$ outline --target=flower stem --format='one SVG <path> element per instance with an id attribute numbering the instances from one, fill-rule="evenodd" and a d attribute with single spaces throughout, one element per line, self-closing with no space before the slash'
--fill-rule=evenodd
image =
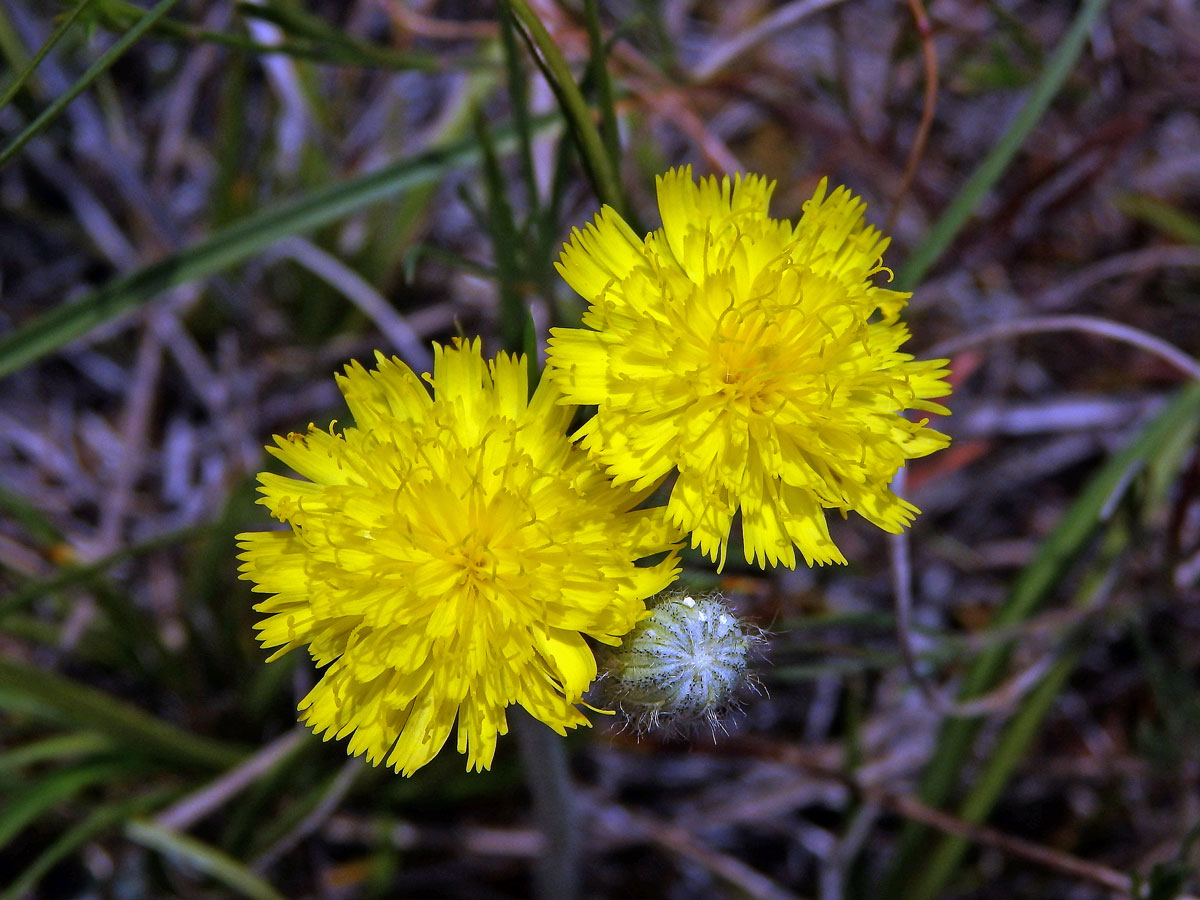
<path id="1" fill-rule="evenodd" d="M 579 837 L 573 792 L 568 766 L 564 740 L 518 706 L 511 711 L 511 719 L 518 741 L 521 758 L 533 803 L 534 815 L 544 836 L 544 848 L 535 872 L 536 896 L 542 900 L 576 900 L 579 895 Z"/>

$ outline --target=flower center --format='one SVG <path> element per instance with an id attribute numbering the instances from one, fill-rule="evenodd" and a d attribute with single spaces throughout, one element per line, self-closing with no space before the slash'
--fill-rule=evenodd
<path id="1" fill-rule="evenodd" d="M 494 581 L 497 567 L 497 559 L 496 555 L 478 528 L 472 528 L 458 545 L 448 548 L 446 558 L 447 564 L 460 570 L 466 586 L 476 588 L 487 582 Z"/>
<path id="2" fill-rule="evenodd" d="M 758 413 L 765 407 L 776 367 L 769 347 L 735 338 L 722 340 L 718 338 L 713 348 L 711 376 L 714 383 L 714 393 L 719 393 L 742 413 Z"/>
<path id="3" fill-rule="evenodd" d="M 455 570 L 458 582 L 465 588 L 489 593 L 496 582 L 499 570 L 502 566 L 503 542 L 493 510 L 468 508 L 460 511 L 461 521 L 460 539 L 445 547 L 443 558 L 450 569 Z"/>

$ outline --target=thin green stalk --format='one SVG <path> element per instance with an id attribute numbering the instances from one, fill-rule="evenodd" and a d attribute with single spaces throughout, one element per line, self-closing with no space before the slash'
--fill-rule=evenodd
<path id="1" fill-rule="evenodd" d="M 0 708 L 17 708 L 53 721 L 91 730 L 109 736 L 128 750 L 190 768 L 209 769 L 224 769 L 240 763 L 246 753 L 243 749 L 215 739 L 189 733 L 124 702 L 109 694 L 47 670 L 24 665 L 10 659 L 0 658 Z"/>
<path id="2" fill-rule="evenodd" d="M 520 708 L 516 706 L 510 715 L 517 738 L 523 768 L 532 797 L 535 817 L 544 836 L 545 848 L 535 871 L 536 896 L 542 900 L 576 900 L 579 896 L 579 831 L 564 739 Z"/>
<path id="3" fill-rule="evenodd" d="M 70 88 L 57 98 L 20 133 L 0 154 L 0 169 L 12 159 L 28 141 L 37 135 L 65 109 L 76 97 L 86 89 L 140 39 L 142 35 L 164 16 L 180 0 L 161 0 L 89 67 L 85 72 Z"/>
<path id="4" fill-rule="evenodd" d="M 352 262 L 357 270 L 373 284 L 386 284 L 392 282 L 402 264 L 403 254 L 419 236 L 430 215 L 437 193 L 438 185 L 435 180 L 406 192 L 394 202 L 379 204 L 367 219 L 367 229 L 371 237 L 361 252 Z M 466 77 L 464 86 L 457 91 L 451 104 L 439 117 L 439 122 L 430 138 L 430 144 L 445 145 L 470 135 L 474 110 L 493 93 L 497 83 L 496 74 L 489 70 L 482 70 Z M 490 49 L 477 55 L 492 65 L 493 54 Z M 516 125 L 509 130 L 517 134 L 515 146 L 519 146 L 520 125 Z M 503 129 L 495 127 L 494 132 L 499 135 Z"/>
<path id="5" fill-rule="evenodd" d="M 1024 698 L 984 762 L 981 771 L 971 782 L 966 797 L 959 807 L 958 817 L 977 825 L 985 821 L 1039 730 L 1055 699 L 1064 686 L 1079 659 L 1080 651 L 1074 646 L 1064 651 L 1038 685 Z M 941 895 L 970 844 L 961 836 L 941 835 L 925 863 L 918 868 L 915 884 L 906 886 L 905 900 L 932 900 Z M 1120 556 L 1130 544 L 1130 529 L 1123 518 L 1109 525 L 1096 560 L 1092 563 L 1084 585 L 1077 595 L 1076 606 L 1086 607 L 1094 603 L 1097 594 L 1103 591 Z"/>
<path id="6" fill-rule="evenodd" d="M 21 495 L 4 485 L 0 485 L 0 510 L 17 522 L 37 544 L 44 548 L 63 543 L 64 539 L 62 532 L 50 520 L 45 514 Z"/>
<path id="7" fill-rule="evenodd" d="M 7 106 L 34 72 L 43 59 L 65 34 L 93 0 L 82 0 L 60 19 L 59 23 L 51 34 L 20 73 L 9 85 L 0 96 L 0 110 Z"/>
<path id="8" fill-rule="evenodd" d="M 592 112 L 571 73 L 566 60 L 541 21 L 525 0 L 502 0 L 512 12 L 539 53 L 547 79 L 555 93 L 575 135 L 582 156 L 592 178 L 594 187 L 601 202 L 613 207 L 624 216 L 626 212 L 624 197 L 616 169 L 613 165 L 593 118 Z"/>
<path id="9" fill-rule="evenodd" d="M 281 55 L 319 64 L 362 67 L 372 67 L 402 71 L 416 69 L 429 70 L 432 66 L 403 54 L 397 54 L 376 48 L 368 55 L 343 47 L 288 41 L 284 41 L 274 44 L 263 44 L 239 34 L 181 26 L 162 29 L 166 38 L 189 43 L 208 43 L 255 56 Z M 178 25 L 172 21 L 171 26 Z"/>
<path id="10" fill-rule="evenodd" d="M 985 822 L 1008 782 L 1036 737 L 1056 698 L 1065 686 L 1081 655 L 1077 645 L 1067 649 L 1033 691 L 1025 697 L 970 785 L 965 798 L 958 809 L 958 818 L 974 824 Z M 1107 590 L 1119 559 L 1134 539 L 1129 516 L 1120 516 L 1109 524 L 1083 585 L 1077 593 L 1076 607 L 1091 608 L 1099 594 Z M 959 836 L 942 835 L 918 872 L 917 884 L 905 892 L 905 900 L 933 900 L 943 894 L 968 847 L 967 839 Z M 1146 456 L 1147 484 L 1160 480 L 1160 490 L 1149 489 L 1146 495 L 1164 498 L 1168 490 L 1161 481 L 1175 475 L 1194 442 L 1198 409 L 1194 409 L 1191 416 L 1170 424 L 1153 453 Z M 1111 508 L 1117 499 L 1110 497 L 1105 506 Z"/>
<path id="11" fill-rule="evenodd" d="M 494 267 L 432 244 L 417 243 L 404 254 L 402 270 L 405 282 L 410 283 L 415 279 L 417 266 L 425 259 L 430 259 L 452 268 L 456 268 L 485 280 L 497 280 L 500 274 Z"/>
<path id="12" fill-rule="evenodd" d="M 315 47 L 328 47 L 345 63 L 354 64 L 372 63 L 395 68 L 435 71 L 444 68 L 441 60 L 434 54 L 409 52 L 401 53 L 358 40 L 345 32 L 331 26 L 318 16 L 308 13 L 298 5 L 275 3 L 260 4 L 241 2 L 236 5 L 242 15 L 274 23 L 285 31 L 314 42 Z"/>
<path id="13" fill-rule="evenodd" d="M 168 19 L 157 21 L 151 35 L 188 43 L 212 43 L 233 50 L 258 56 L 278 54 L 334 65 L 376 66 L 402 70 L 435 68 L 437 61 L 425 54 L 409 55 L 366 44 L 366 51 L 359 49 L 359 43 L 352 40 L 334 44 L 329 40 L 305 39 L 307 43 L 286 40 L 275 44 L 262 44 L 242 34 L 210 30 Z M 99 26 L 109 31 L 118 32 L 124 31 L 144 14 L 144 9 L 127 0 L 105 0 L 95 12 Z"/>
<path id="14" fill-rule="evenodd" d="M 28 66 L 30 57 L 8 14 L 3 5 L 0 5 L 0 56 L 10 71 L 22 70 Z"/>
<path id="15" fill-rule="evenodd" d="M 545 206 L 538 213 L 537 242 L 533 257 L 546 262 L 542 270 L 546 280 L 542 289 L 542 295 L 550 306 L 551 320 L 560 323 L 578 320 L 582 313 L 582 300 L 572 293 L 565 295 L 552 289 L 556 274 L 550 263 L 560 251 L 562 245 L 556 245 L 569 176 L 570 165 L 577 148 L 573 142 L 560 141 L 556 149 L 553 173 Z"/>
<path id="16" fill-rule="evenodd" d="M 1108 4 L 1109 0 L 1085 0 L 1035 85 L 1028 99 L 1012 123 L 959 191 L 952 202 L 898 272 L 895 281 L 897 290 L 910 290 L 917 285 L 962 229 L 988 191 L 1006 170 L 1065 82 L 1083 49 L 1092 26 Z"/>

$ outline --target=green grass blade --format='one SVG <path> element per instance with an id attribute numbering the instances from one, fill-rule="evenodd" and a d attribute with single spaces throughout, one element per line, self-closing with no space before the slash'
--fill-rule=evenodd
<path id="1" fill-rule="evenodd" d="M 1200 383 L 1187 386 L 1128 446 L 1113 456 L 1091 480 L 1015 582 L 1006 603 L 998 613 L 992 627 L 1006 628 L 1026 620 L 1045 600 L 1102 525 L 1105 513 L 1128 484 L 1131 475 L 1147 465 L 1181 430 L 1193 427 L 1200 414 Z M 933 757 L 927 762 L 919 791 L 922 802 L 934 807 L 944 806 L 953 790 L 972 747 L 980 723 L 979 719 L 957 718 L 946 721 L 940 732 Z M 911 824 L 905 828 L 885 882 L 883 896 L 910 900 L 908 873 L 921 871 L 925 864 L 917 858 L 929 835 L 925 826 Z M 1012 645 L 1005 643 L 986 647 L 969 668 L 960 694 L 965 700 L 984 693 L 997 683 L 1007 664 Z"/>
<path id="2" fill-rule="evenodd" d="M 1078 647 L 1066 648 L 1036 687 L 1024 698 L 983 762 L 979 773 L 972 777 L 965 800 L 959 805 L 958 816 L 965 821 L 977 824 L 985 821 L 1039 730 L 1055 699 L 1066 683 L 1080 656 Z M 905 900 L 932 900 L 942 894 L 970 844 L 962 836 L 940 835 L 923 865 L 918 867 L 915 882 L 906 886 Z M 1130 543 L 1128 522 L 1123 517 L 1109 524 L 1097 558 L 1090 566 L 1082 589 L 1077 592 L 1076 606 L 1088 606 L 1108 579 L 1108 574 Z"/>
<path id="3" fill-rule="evenodd" d="M 973 784 L 969 795 L 959 812 L 960 817 L 967 822 L 980 823 L 986 819 L 1030 743 L 1036 738 L 1042 722 L 1069 678 L 1079 658 L 1079 652 L 1071 651 L 1059 658 L 1043 679 L 1022 701 L 1012 720 L 1006 727 L 990 756 L 982 774 Z M 917 868 L 915 883 L 907 885 L 904 894 L 905 900 L 932 900 L 943 895 L 945 888 L 969 847 L 968 839 L 954 835 L 944 835 L 939 840 L 925 863 Z"/>
<path id="4" fill-rule="evenodd" d="M 322 47 L 332 51 L 337 60 L 346 64 L 377 65 L 397 69 L 414 69 L 432 71 L 443 69 L 444 65 L 438 56 L 426 53 L 400 52 L 358 40 L 337 28 L 332 27 L 319 17 L 305 11 L 298 5 L 269 2 L 263 5 L 242 2 L 237 4 L 238 11 L 244 16 L 271 22 L 287 32 L 309 41 L 314 49 Z"/>
<path id="5" fill-rule="evenodd" d="M 18 493 L 0 484 L 0 511 L 17 522 L 37 544 L 44 548 L 63 543 L 65 538 L 62 533 L 44 513 Z"/>
<path id="6" fill-rule="evenodd" d="M 994 627 L 1012 626 L 1026 620 L 1050 593 L 1067 568 L 1102 524 L 1104 514 L 1127 484 L 1130 475 L 1143 468 L 1180 430 L 1190 428 L 1200 413 L 1200 384 L 1192 384 L 1185 388 L 1162 412 L 1146 425 L 1136 439 L 1109 460 L 1087 486 L 1014 584 L 1010 597 L 995 619 Z M 981 693 L 994 685 L 1007 662 L 1007 646 L 1001 645 L 987 650 L 981 654 L 966 681 L 964 696 Z"/>
<path id="7" fill-rule="evenodd" d="M 540 203 L 533 159 L 528 85 L 514 31 L 515 27 L 511 14 L 504 4 L 498 4 L 496 8 L 500 27 L 501 45 L 505 67 L 507 93 L 513 112 L 513 119 L 517 134 L 522 175 L 525 181 L 528 207 L 534 220 Z"/>
<path id="8" fill-rule="evenodd" d="M 26 66 L 8 86 L 0 97 L 0 110 L 7 106 L 34 72 L 43 59 L 65 34 L 93 0 L 82 0 L 60 19 L 59 23 L 51 34 L 38 50 Z"/>
<path id="9" fill-rule="evenodd" d="M 236 5 L 238 12 L 243 16 L 273 23 L 285 31 L 299 37 L 351 47 L 358 43 L 354 38 L 342 31 L 331 26 L 318 16 L 306 11 L 299 6 L 288 3 L 280 3 L 269 0 L 262 2 L 248 2 L 240 0 Z"/>
<path id="10" fill-rule="evenodd" d="M 235 51 L 257 55 L 283 55 L 324 64 L 389 68 L 398 70 L 438 68 L 437 58 L 424 54 L 410 54 L 356 41 L 331 28 L 325 39 L 305 36 L 301 41 L 283 40 L 275 44 L 262 44 L 240 33 L 208 30 L 175 20 L 163 19 L 154 24 L 151 35 L 188 43 L 212 43 Z M 104 0 L 90 17 L 96 25 L 110 31 L 124 31 L 141 18 L 145 10 L 128 0 Z M 253 6 L 248 6 L 252 14 L 259 13 L 256 17 L 277 21 L 273 17 Z"/>
<path id="11" fill-rule="evenodd" d="M 972 778 L 967 795 L 957 811 L 959 819 L 976 824 L 985 822 L 1037 735 L 1056 698 L 1065 686 L 1081 655 L 1078 646 L 1066 649 L 1040 683 L 1023 700 L 985 760 L 979 773 Z M 1176 480 L 1195 444 L 1197 429 L 1200 425 L 1200 404 L 1196 404 L 1191 415 L 1166 423 L 1151 453 L 1147 451 L 1131 471 L 1141 474 L 1144 487 L 1138 496 L 1148 513 L 1167 502 L 1171 484 Z M 968 842 L 960 836 L 941 835 L 925 866 L 921 866 L 917 886 L 906 894 L 906 900 L 932 900 L 941 896 L 968 848 Z M 1087 607 L 1095 603 L 1096 595 L 1110 579 L 1110 573 L 1130 543 L 1131 533 L 1128 517 L 1122 516 L 1110 522 L 1082 588 L 1077 593 L 1076 606 Z M 1115 501 L 1111 495 L 1102 509 L 1110 509 Z M 1125 483 L 1123 479 L 1113 491 L 1119 495 Z M 1147 679 L 1154 683 L 1151 671 Z"/>
<path id="12" fill-rule="evenodd" d="M 63 305 L 0 339 L 0 378 L 86 334 L 89 330 L 152 299 L 175 286 L 217 273 L 254 255 L 285 236 L 310 231 L 358 209 L 413 187 L 433 182 L 454 167 L 477 161 L 481 153 L 476 140 L 466 140 L 443 146 L 354 179 L 317 190 L 282 206 L 245 218 L 175 254 L 115 280 L 77 302 Z M 498 148 L 510 148 L 513 139 L 510 130 L 496 135 Z M 541 128 L 556 117 L 541 117 L 535 124 Z"/>
<path id="13" fill-rule="evenodd" d="M 476 136 L 483 150 L 483 172 L 486 189 L 487 228 L 493 246 L 495 263 L 499 278 L 500 331 L 504 349 L 511 353 L 519 353 L 523 351 L 525 322 L 529 315 L 517 282 L 521 277 L 524 254 L 513 212 L 506 193 L 506 183 L 486 120 L 482 112 L 478 112 L 475 121 Z"/>
<path id="14" fill-rule="evenodd" d="M 126 833 L 130 839 L 143 846 L 157 851 L 168 857 L 179 859 L 210 876 L 241 896 L 256 900 L 286 900 L 272 886 L 230 855 L 210 845 L 184 834 L 141 820 L 128 823 Z"/>
<path id="15" fill-rule="evenodd" d="M 374 48 L 370 54 L 365 54 L 343 47 L 293 41 L 281 41 L 275 44 L 262 44 L 240 34 L 202 29 L 172 23 L 161 29 L 165 37 L 190 44 L 209 43 L 231 50 L 256 56 L 275 55 L 288 56 L 298 60 L 330 65 L 388 69 L 402 71 L 415 69 L 427 70 L 433 67 L 423 57 L 393 52 L 382 48 Z"/>
<path id="16" fill-rule="evenodd" d="M 0 848 L 4 847 L 20 831 L 57 803 L 78 793 L 93 784 L 130 772 L 129 763 L 108 760 L 85 764 L 77 767 L 52 772 L 33 781 L 22 791 L 7 799 L 0 812 Z"/>
<path id="17" fill-rule="evenodd" d="M 897 273 L 895 284 L 896 290 L 910 290 L 917 285 L 962 229 L 985 195 L 1006 170 L 1065 82 L 1083 49 L 1092 26 L 1108 4 L 1109 0 L 1085 0 L 1032 90 L 1028 99 L 1012 123 L 959 191 L 951 203 Z"/>
<path id="18" fill-rule="evenodd" d="M 107 830 L 131 818 L 144 814 L 165 802 L 175 791 L 169 788 L 156 790 L 136 797 L 102 806 L 89 814 L 80 822 L 65 832 L 37 856 L 0 894 L 0 900 L 22 900 L 55 865 L 88 841 Z"/>
<path id="19" fill-rule="evenodd" d="M 12 660 L 0 658 L 0 708 L 20 709 L 53 721 L 89 729 L 113 738 L 118 744 L 142 755 L 155 757 L 180 766 L 210 770 L 227 768 L 240 762 L 246 753 L 243 749 L 214 739 L 189 733 L 103 692 L 47 670 L 26 666 Z"/>
<path id="20" fill-rule="evenodd" d="M 591 66 L 595 87 L 595 94 L 601 117 L 601 137 L 614 171 L 619 171 L 620 159 L 619 133 L 615 109 L 615 96 L 607 66 L 607 50 L 601 30 L 597 0 L 585 0 L 584 9 L 588 32 L 591 57 Z"/>
<path id="21" fill-rule="evenodd" d="M 83 75 L 66 91 L 58 97 L 19 134 L 0 154 L 0 169 L 14 157 L 27 142 L 38 134 L 64 110 L 70 103 L 138 41 L 144 33 L 163 17 L 180 0 L 163 0 L 150 10 L 87 69 Z"/>
<path id="22" fill-rule="evenodd" d="M 1187 243 L 1200 245 L 1200 220 L 1167 203 L 1152 197 L 1143 195 L 1123 195 L 1116 199 L 1116 207 L 1126 214 L 1143 221 L 1173 238 Z"/>
<path id="23" fill-rule="evenodd" d="M 395 201 L 376 205 L 365 219 L 369 240 L 350 261 L 354 269 L 373 284 L 388 284 L 394 281 L 402 268 L 404 254 L 420 236 L 425 225 L 435 213 L 438 184 L 429 182 L 405 193 Z M 496 74 L 481 70 L 466 76 L 451 106 L 444 110 L 429 140 L 431 146 L 447 145 L 451 142 L 470 138 L 473 111 L 493 94 L 497 81 Z M 488 52 L 479 56 L 490 60 L 492 54 Z M 497 133 L 503 133 L 508 129 L 496 128 Z"/>
<path id="24" fill-rule="evenodd" d="M 43 579 L 30 579 L 7 596 L 0 599 L 0 620 L 10 612 L 20 609 L 39 596 L 91 580 L 119 562 L 190 540 L 211 531 L 211 526 L 198 526 L 183 529 L 154 537 L 140 543 L 124 547 L 93 562 L 83 565 L 66 565 L 55 574 Z"/>
<path id="25" fill-rule="evenodd" d="M 24 70 L 29 64 L 31 58 L 14 25 L 10 20 L 9 12 L 4 6 L 0 6 L 0 59 L 10 72 Z"/>
<path id="26" fill-rule="evenodd" d="M 571 125 L 582 156 L 593 181 L 594 187 L 601 202 L 610 205 L 623 215 L 626 211 L 623 194 L 617 172 L 611 161 L 587 103 L 572 75 L 566 60 L 541 21 L 525 0 L 504 0 L 507 7 L 521 25 L 541 57 L 546 77 Z"/>
<path id="27" fill-rule="evenodd" d="M 0 754 L 0 774 L 12 771 L 49 760 L 55 760 L 88 755 L 112 749 L 113 744 L 110 739 L 98 734 L 85 732 L 60 735 L 36 741 L 19 746 Z"/>

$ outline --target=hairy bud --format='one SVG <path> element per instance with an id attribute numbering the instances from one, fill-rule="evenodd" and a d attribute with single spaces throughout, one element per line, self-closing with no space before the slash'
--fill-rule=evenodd
<path id="1" fill-rule="evenodd" d="M 637 624 L 618 649 L 611 650 L 600 659 L 603 675 L 598 687 L 602 701 L 617 708 L 639 733 L 659 728 L 684 732 L 703 722 L 715 729 L 722 726 L 723 717 L 738 706 L 738 693 L 750 683 L 747 673 L 747 657 L 752 647 L 762 641 L 759 630 L 742 623 L 719 594 L 698 597 L 678 591 L 660 597 L 646 618 Z"/>

